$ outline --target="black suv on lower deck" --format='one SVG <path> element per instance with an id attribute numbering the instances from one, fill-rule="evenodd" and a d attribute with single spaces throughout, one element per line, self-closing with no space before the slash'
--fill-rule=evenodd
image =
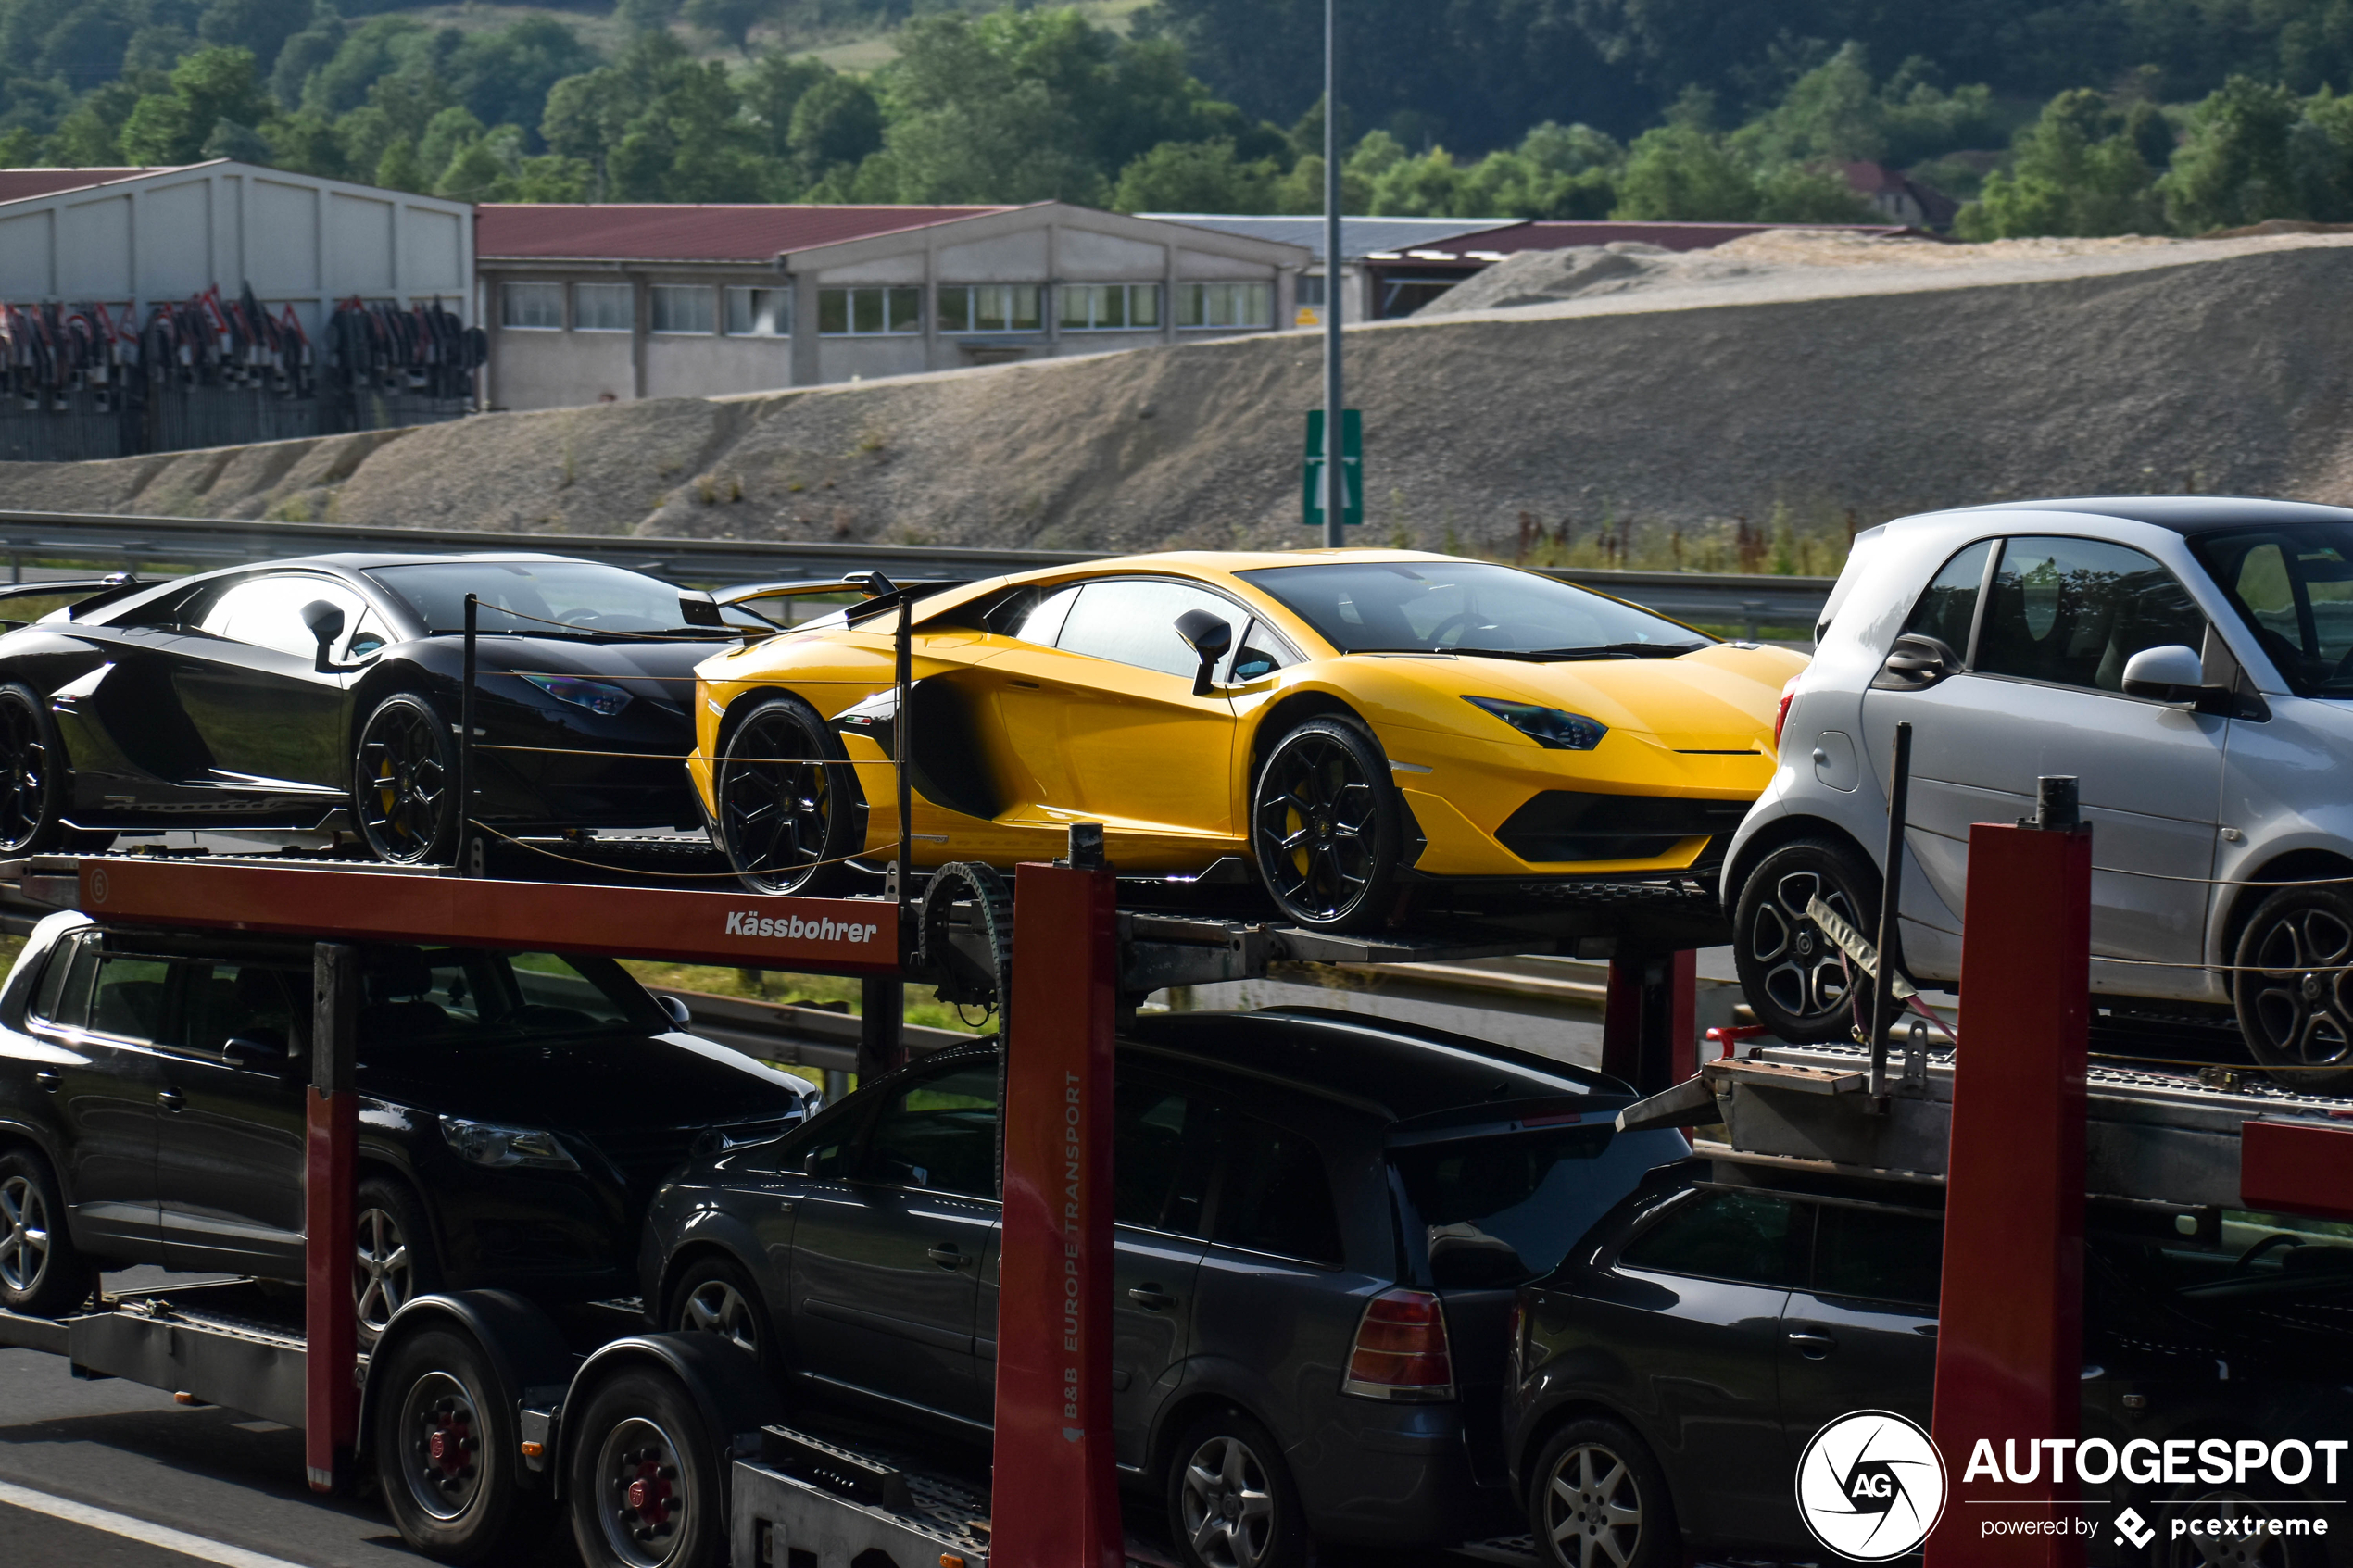
<path id="1" fill-rule="evenodd" d="M 1579 1242 L 1556 1272 L 1522 1288 L 1504 1436 L 1539 1552 L 1552 1568 L 1672 1568 L 1689 1560 L 1825 1561 L 1799 1517 L 1794 1482 L 1803 1449 L 1824 1424 L 1856 1411 L 1890 1411 L 1930 1427 L 1943 1257 L 1943 1185 L 1932 1180 L 1859 1179 L 1792 1170 L 1701 1145 L 1702 1155 L 1656 1171 Z M 2336 1438 L 2353 1430 L 2353 1232 L 2321 1221 L 2094 1201 L 2086 1218 L 2082 1435 L 2120 1452 L 2133 1440 Z M 2315 1501 L 2336 1487 L 2242 1489 L 2234 1485 L 2135 1486 L 2119 1468 L 2108 1484 L 2070 1483 L 2107 1521 L 2130 1505 L 2160 1532 L 2154 1547 L 2121 1561 L 2183 1567 L 2223 1562 L 2309 1568 L 2334 1550 L 2317 1537 L 2267 1535 L 2254 1546 L 2174 1537 L 2174 1516 L 2312 1519 Z M 1941 1530 L 1977 1538 L 1981 1519 L 1949 1501 Z M 2093 1562 L 2114 1562 L 2115 1531 L 2087 1537 Z M 1957 1470 L 1948 1475 L 1948 1497 L 1968 1499 Z"/>
<path id="2" fill-rule="evenodd" d="M 1612 1118 L 1631 1095 L 1618 1081 L 1501 1047 L 1340 1014 L 1296 1010 L 1146 1017 L 1125 1033 L 1116 1066 L 1114 1408 L 1119 1464 L 1130 1483 L 1158 1493 L 1188 1562 L 1274 1567 L 1301 1561 L 1309 1537 L 1394 1546 L 1457 1542 L 1508 1522 L 1497 1417 L 1512 1287 L 1555 1264 L 1569 1243 L 1654 1166 L 1686 1152 L 1675 1133 L 1617 1134 Z M 658 1325 L 725 1331 L 796 1396 L 984 1440 L 992 1416 L 997 1249 L 998 1059 L 988 1044 L 945 1052 L 862 1089 L 777 1142 L 689 1165 L 653 1204 L 645 1237 L 643 1293 Z"/>
<path id="3" fill-rule="evenodd" d="M 357 1083 L 360 1097 L 356 1280 L 363 1336 L 380 1328 L 403 1299 L 429 1289 L 497 1285 L 573 1300 L 626 1292 L 642 1212 L 661 1179 L 702 1140 L 771 1138 L 817 1103 L 808 1082 L 684 1032 L 683 1011 L 658 1002 L 612 960 L 412 946 L 362 947 Z M 310 1066 L 311 947 L 293 940 L 106 928 L 76 913 L 40 923 L 0 991 L 0 1307 L 54 1315 L 85 1297 L 94 1266 L 141 1263 L 300 1282 L 304 1264 L 304 1101 Z"/>

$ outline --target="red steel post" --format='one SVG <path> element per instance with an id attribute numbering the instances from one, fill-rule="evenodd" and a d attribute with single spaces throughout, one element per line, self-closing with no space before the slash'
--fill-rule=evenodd
<path id="1" fill-rule="evenodd" d="M 1109 1398 L 1113 1234 L 1113 1081 L 1118 981 L 1114 877 L 1109 869 L 1026 863 L 1016 871 L 1014 961 L 1006 1048 L 1002 1230 L 1000 1246 L 991 1561 L 1010 1568 L 1121 1568 L 1124 1558 Z"/>
<path id="2" fill-rule="evenodd" d="M 2089 827 L 2050 829 L 1979 823 L 1970 828 L 1960 1010 L 1963 1047 L 1957 1053 L 1946 1191 L 1944 1267 L 1934 1386 L 1933 1437 L 1946 1465 L 1949 1498 L 1998 1504 L 1983 1508 L 1951 1507 L 1927 1548 L 1928 1568 L 2066 1568 L 2083 1560 L 2080 1536 L 1983 1534 L 1982 1522 L 2052 1520 L 2072 1490 L 2054 1481 L 2055 1449 L 2036 1444 L 2077 1436 L 2080 1407 L 2091 836 Z M 1981 1451 L 2013 1470 L 1969 1474 Z M 2032 1481 L 2010 1481 L 2039 1459 Z"/>
<path id="3" fill-rule="evenodd" d="M 1617 958 L 1610 961 L 1604 1010 L 1602 1070 L 1630 1084 L 1643 1094 L 1658 1093 L 1694 1075 L 1699 1068 L 1695 995 L 1696 952 L 1689 948 Z"/>
<path id="4" fill-rule="evenodd" d="M 356 1310 L 353 1286 L 357 1123 L 354 1051 L 359 976 L 359 949 L 347 945 L 322 942 L 314 948 L 313 1083 L 306 1089 L 305 1235 L 305 1460 L 308 1483 L 315 1491 L 333 1491 L 346 1477 L 356 1439 L 358 1412 Z"/>

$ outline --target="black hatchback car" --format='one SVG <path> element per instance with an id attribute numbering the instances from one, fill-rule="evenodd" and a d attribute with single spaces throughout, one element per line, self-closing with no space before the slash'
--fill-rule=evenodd
<path id="1" fill-rule="evenodd" d="M 1671 1568 L 1690 1560 L 1822 1561 L 1795 1503 L 1797 1462 L 1809 1438 L 1833 1419 L 1858 1411 L 1890 1411 L 1930 1427 L 1943 1245 L 1942 1185 L 1793 1173 L 1732 1159 L 1693 1158 L 1656 1172 L 1580 1240 L 1558 1271 L 1521 1290 L 1504 1436 L 1539 1555 L 1554 1568 Z M 2087 1218 L 2082 1436 L 2122 1450 L 2129 1441 L 2338 1437 L 2353 1425 L 2353 1236 L 2323 1224 L 2244 1213 L 2094 1204 Z M 2137 1564 L 2261 1563 L 2297 1568 L 2327 1561 L 2319 1537 L 2264 1535 L 2251 1545 L 2173 1536 L 2174 1516 L 2310 1519 L 2322 1491 L 2204 1483 L 2137 1486 L 2120 1470 L 2108 1485 L 2070 1481 L 2104 1523 L 2130 1505 L 2158 1535 L 2120 1560 Z M 1976 1537 L 1980 1522 L 1951 1502 L 1941 1528 Z M 2094 1562 L 2108 1562 L 2121 1537 L 2104 1528 L 2087 1539 Z"/>
<path id="2" fill-rule="evenodd" d="M 364 948 L 357 1081 L 360 1098 L 355 1284 L 365 1337 L 413 1294 L 446 1287 L 504 1286 L 558 1300 L 626 1294 L 641 1216 L 659 1184 L 698 1144 L 773 1137 L 820 1102 L 808 1082 L 685 1032 L 685 1022 L 610 960 L 408 946 Z M 310 948 L 290 941 L 114 929 L 69 912 L 42 921 L 0 992 L 0 1306 L 54 1316 L 85 1298 L 96 1266 L 144 1263 L 300 1282 L 304 1265 L 304 1098 L 309 1066 Z"/>
<path id="3" fill-rule="evenodd" d="M 1507 1049 L 1338 1013 L 1290 1010 L 1144 1018 L 1126 1033 L 1116 1063 L 1114 1411 L 1121 1471 L 1164 1500 L 1178 1549 L 1204 1568 L 1255 1568 L 1301 1562 L 1310 1537 L 1394 1546 L 1459 1541 L 1508 1520 L 1496 1421 L 1513 1286 L 1552 1267 L 1575 1237 L 1655 1165 L 1686 1152 L 1675 1133 L 1617 1134 L 1612 1116 L 1631 1096 L 1618 1081 Z M 688 1165 L 656 1199 L 645 1235 L 642 1286 L 657 1325 L 726 1332 L 793 1395 L 981 1440 L 991 1424 L 998 1236 L 998 1061 L 988 1045 L 953 1048 L 862 1089 L 775 1142 Z"/>

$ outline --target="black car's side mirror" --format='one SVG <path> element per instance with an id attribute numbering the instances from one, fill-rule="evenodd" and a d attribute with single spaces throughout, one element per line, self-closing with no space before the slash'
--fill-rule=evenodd
<path id="1" fill-rule="evenodd" d="M 1197 697 L 1212 695 L 1212 675 L 1217 664 L 1232 647 L 1233 629 L 1224 618 L 1205 609 L 1196 608 L 1186 611 L 1177 617 L 1175 624 L 1177 633 L 1201 659 L 1191 694 Z"/>
<path id="2" fill-rule="evenodd" d="M 685 1001 L 673 995 L 661 994 L 656 998 L 663 1011 L 673 1024 L 680 1029 L 686 1029 L 692 1023 L 691 1010 Z"/>
<path id="3" fill-rule="evenodd" d="M 329 655 L 333 646 L 343 634 L 346 624 L 345 614 L 341 608 L 325 600 L 318 600 L 307 605 L 301 612 L 302 620 L 310 632 L 317 645 L 316 669 L 322 673 L 333 671 Z"/>
<path id="4" fill-rule="evenodd" d="M 283 1065 L 287 1056 L 283 1049 L 251 1038 L 239 1036 L 224 1040 L 220 1053 L 227 1063 L 240 1070 L 274 1070 Z"/>

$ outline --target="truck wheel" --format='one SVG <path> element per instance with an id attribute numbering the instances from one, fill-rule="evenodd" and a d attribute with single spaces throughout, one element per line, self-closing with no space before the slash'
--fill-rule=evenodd
<path id="1" fill-rule="evenodd" d="M 566 1481 L 569 1515 L 584 1568 L 716 1568 L 727 1550 L 727 1526 L 723 1501 L 721 1456 L 704 1418 L 674 1375 L 648 1367 L 632 1366 L 616 1374 L 589 1398 L 570 1447 Z"/>
<path id="2" fill-rule="evenodd" d="M 47 1160 L 36 1151 L 19 1148 L 0 1155 L 0 1308 L 34 1316 L 56 1317 L 71 1311 L 88 1298 L 95 1272 L 70 1241 L 63 1195 Z"/>
<path id="3" fill-rule="evenodd" d="M 515 1467 L 520 1449 L 511 1399 L 503 1390 L 481 1348 L 468 1336 L 430 1328 L 400 1340 L 384 1373 L 371 1437 L 383 1495 L 401 1536 L 420 1551 L 440 1562 L 459 1564 L 524 1562 L 550 1524 L 552 1508 L 543 1491 L 524 1489 Z"/>

